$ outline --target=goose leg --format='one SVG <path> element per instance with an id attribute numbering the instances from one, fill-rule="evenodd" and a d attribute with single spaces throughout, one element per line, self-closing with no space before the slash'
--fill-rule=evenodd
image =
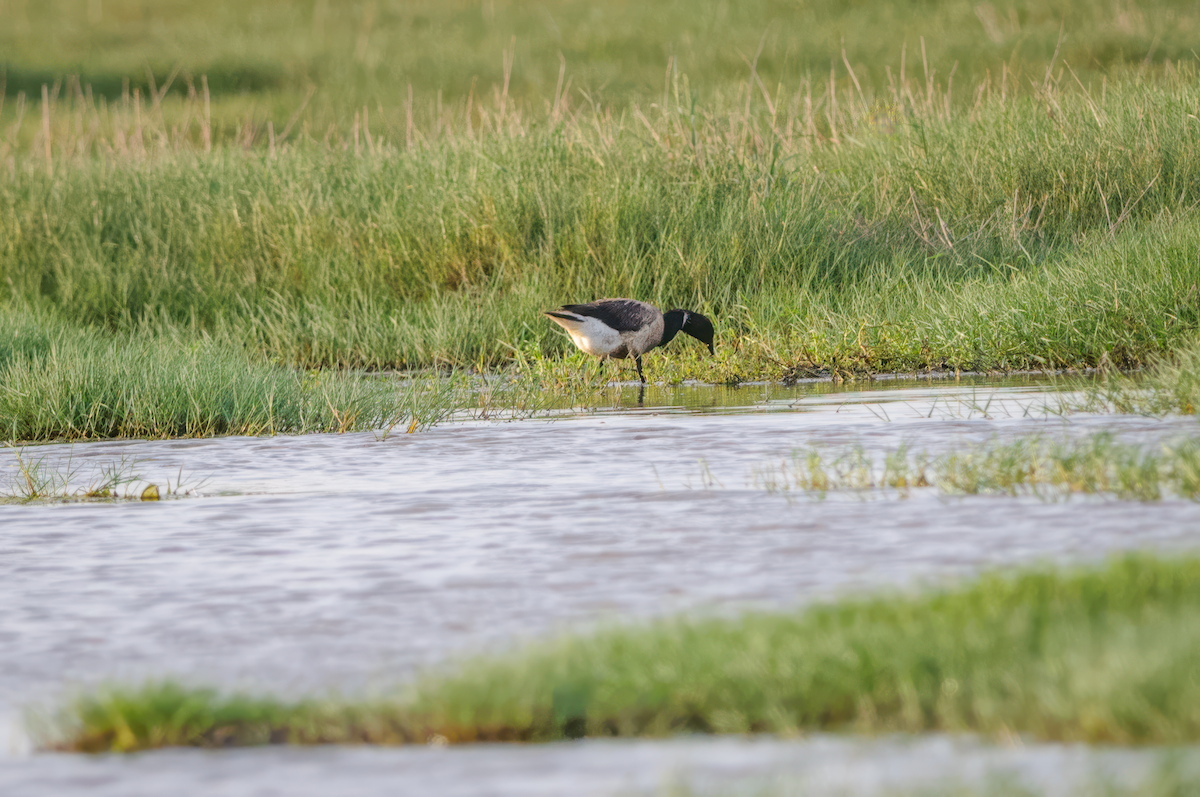
<path id="1" fill-rule="evenodd" d="M 601 376 L 604 366 L 605 360 L 608 358 L 603 356 L 599 358 L 597 367 L 592 376 L 591 383 L 596 386 L 598 380 Z M 603 387 L 604 385 L 600 383 L 599 387 Z"/>
<path id="2" fill-rule="evenodd" d="M 647 383 L 643 372 L 641 355 L 638 355 L 635 359 L 637 370 L 640 380 L 643 385 Z"/>

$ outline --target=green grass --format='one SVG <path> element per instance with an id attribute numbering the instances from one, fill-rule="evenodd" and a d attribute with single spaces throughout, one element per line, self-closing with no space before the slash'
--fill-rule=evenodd
<path id="1" fill-rule="evenodd" d="M 1193 130 L 1200 100 L 1191 71 L 1180 68 L 1172 79 L 1113 81 L 1103 99 L 1052 86 L 1040 97 L 983 98 L 977 108 L 949 113 L 901 98 L 900 123 L 881 127 L 868 106 L 846 96 L 836 144 L 827 118 L 792 102 L 778 119 L 727 107 L 690 116 L 680 107 L 647 122 L 597 113 L 559 124 L 544 118 L 517 132 L 454 139 L 409 150 L 378 144 L 376 153 L 329 152 L 314 141 L 273 157 L 223 149 L 208 155 L 170 149 L 147 164 L 134 157 L 80 160 L 48 174 L 31 158 L 0 184 L 0 293 L 13 302 L 52 307 L 70 322 L 169 336 L 227 338 L 278 361 L 305 367 L 402 368 L 441 366 L 492 368 L 512 363 L 518 352 L 557 355 L 570 345 L 538 312 L 561 302 L 618 294 L 697 309 L 717 318 L 721 356 L 716 362 L 686 354 L 659 377 L 727 382 L 825 371 L 854 373 L 935 368 L 1009 369 L 1141 364 L 1194 332 L 1198 321 L 1200 158 Z"/>
<path id="2" fill-rule="evenodd" d="M 114 0 L 7 0 L 0 44 L 10 120 L 18 91 L 37 101 L 43 83 L 65 98 L 76 90 L 71 75 L 111 102 L 139 89 L 149 114 L 160 109 L 148 96 L 164 90 L 168 115 L 175 110 L 171 101 L 208 80 L 218 138 L 240 139 L 249 133 L 263 143 L 265 119 L 273 118 L 278 132 L 313 87 L 304 120 L 319 137 L 331 120 L 339 124 L 367 104 L 379 130 L 405 130 L 409 86 L 417 118 L 436 116 L 439 106 L 458 108 L 507 91 L 510 100 L 535 109 L 564 93 L 575 107 L 592 100 L 614 105 L 661 99 L 666 68 L 688 74 L 701 93 L 733 93 L 749 76 L 752 61 L 768 93 L 810 74 L 822 80 L 835 68 L 837 79 L 850 88 L 848 62 L 865 90 L 883 91 L 904 69 L 924 85 L 925 62 L 941 79 L 953 72 L 965 103 L 979 80 L 1004 74 L 1009 89 L 1041 79 L 1055 53 L 1090 83 L 1123 66 L 1160 71 L 1169 63 L 1191 59 L 1200 24 L 1195 7 L 1181 2 L 1147 2 L 1118 9 L 1094 0 L 976 3 L 967 0 L 847 4 L 824 0 L 798 5 L 778 0 L 624 3 L 554 0 L 534 5 L 497 0 L 444 2 L 380 0 L 358 3 L 330 0 L 294 3 L 253 0 L 242 3 Z"/>
<path id="3" fill-rule="evenodd" d="M 161 497 L 157 485 L 149 485 L 136 495 L 129 486 L 142 479 L 136 471 L 137 463 L 126 458 L 93 467 L 86 480 L 80 479 L 82 466 L 75 464 L 70 457 L 64 464 L 51 463 L 46 455 L 38 456 L 28 451 L 13 448 L 12 453 L 12 469 L 0 483 L 6 488 L 0 491 L 0 503 L 27 503 L 33 501 L 106 501 L 126 499 L 157 500 Z M 192 491 L 183 487 L 182 468 L 179 472 L 179 483 L 173 486 L 168 484 L 162 492 L 168 495 L 183 495 Z"/>
<path id="4" fill-rule="evenodd" d="M 506 371 L 550 387 L 574 384 L 586 360 L 539 311 L 558 304 L 618 295 L 700 310 L 718 322 L 717 357 L 684 340 L 649 356 L 646 371 L 656 383 L 784 380 L 820 375 L 846 379 L 896 371 L 1139 368 L 1189 345 L 1200 326 L 1200 73 L 1188 48 L 1200 19 L 1192 7 L 1162 2 L 1119 11 L 1092 3 L 784 5 L 776 2 L 511 5 L 500 3 L 236 4 L 10 3 L 12 24 L 0 31 L 9 87 L 0 116 L 0 316 L 51 318 L 46 335 L 71 327 L 97 346 L 124 346 L 117 366 L 21 376 L 82 397 L 88 407 L 41 413 L 26 389 L 8 392 L 7 437 L 200 434 L 342 427 L 348 406 L 366 423 L 390 423 L 391 411 L 354 372 L 384 370 Z M 150 398 L 94 424 L 92 407 L 108 406 L 114 377 L 161 390 L 193 363 L 209 397 L 153 410 Z M 292 369 L 323 369 L 322 389 L 350 391 L 314 424 L 321 407 L 270 404 L 305 381 Z M 42 104 L 39 81 L 80 74 L 48 91 Z"/>
<path id="5" fill-rule="evenodd" d="M 0 438 L 15 441 L 81 440 L 117 437 L 200 437 L 229 434 L 262 434 L 404 428 L 413 431 L 427 427 L 448 415 L 454 404 L 448 381 L 435 379 L 407 382 L 346 372 L 306 373 L 292 368 L 269 364 L 229 346 L 201 340 L 183 340 L 132 334 L 110 334 L 65 324 L 42 312 L 0 313 Z"/>
<path id="6" fill-rule="evenodd" d="M 1167 355 L 1156 357 L 1145 372 L 1129 375 L 1102 372 L 1100 380 L 1087 387 L 1083 400 L 1077 402 L 1074 409 L 1086 411 L 1106 411 L 1157 416 L 1172 414 L 1195 415 L 1200 407 L 1200 340 L 1192 340 Z"/>
<path id="7" fill-rule="evenodd" d="M 214 746 L 275 743 L 403 743 L 549 740 L 581 736 L 659 736 L 683 733 L 794 733 L 812 730 L 850 730 L 870 733 L 956 731 L 1114 744 L 1176 744 L 1200 739 L 1200 684 L 1193 675 L 1200 656 L 1200 559 L 1130 555 L 1089 570 L 1030 570 L 1013 575 L 991 574 L 967 584 L 926 594 L 846 599 L 789 613 L 748 613 L 736 618 L 668 619 L 539 642 L 507 654 L 469 659 L 426 674 L 394 697 L 358 702 L 336 699 L 290 702 L 245 695 L 231 696 L 163 681 L 132 688 L 109 688 L 73 701 L 42 733 L 44 744 L 57 749 L 128 751 L 172 745 Z"/>
<path id="8" fill-rule="evenodd" d="M 1035 436 L 1004 442 L 993 442 L 936 455 L 904 447 L 885 453 L 882 458 L 869 456 L 863 448 L 852 448 L 833 455 L 816 448 L 799 450 L 778 466 L 761 467 L 754 475 L 754 485 L 775 493 L 823 496 L 832 491 L 907 495 L 910 490 L 931 486 L 946 494 L 963 495 L 994 494 L 1015 496 L 1034 495 L 1051 500 L 1075 494 L 1101 494 L 1128 500 L 1154 501 L 1169 497 L 1200 499 L 1200 438 L 1185 438 L 1153 447 L 1119 442 L 1109 433 L 1099 433 L 1081 439 L 1061 441 Z"/>

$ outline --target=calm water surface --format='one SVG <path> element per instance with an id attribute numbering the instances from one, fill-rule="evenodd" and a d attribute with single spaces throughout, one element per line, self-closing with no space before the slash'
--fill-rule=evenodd
<path id="1" fill-rule="evenodd" d="M 823 501 L 769 494 L 755 487 L 754 472 L 807 445 L 884 451 L 906 442 L 931 451 L 1020 434 L 1077 435 L 1103 430 L 1146 443 L 1200 432 L 1195 420 L 1055 414 L 1056 394 L 1027 381 L 973 384 L 898 382 L 852 391 L 821 385 L 651 390 L 638 408 L 635 390 L 612 391 L 612 408 L 543 420 L 451 423 L 419 435 L 366 434 L 186 441 L 126 441 L 32 448 L 25 454 L 77 472 L 78 484 L 102 466 L 126 459 L 147 482 L 174 484 L 180 470 L 196 489 L 193 498 L 153 502 L 0 505 L 0 712 L 11 729 L 25 706 L 51 705 L 65 693 L 100 682 L 170 675 L 201 683 L 293 694 L 378 690 L 459 653 L 504 647 L 527 637 L 608 620 L 683 611 L 731 611 L 750 606 L 784 607 L 852 591 L 941 583 L 1008 562 L 1093 560 L 1129 548 L 1192 549 L 1200 538 L 1200 504 L 1175 499 L 1149 505 L 1096 498 L 1053 503 L 1003 497 L 946 498 L 929 491 L 874 500 L 835 495 Z M 0 731 L 0 794 L 146 793 L 327 794 L 353 776 L 359 793 L 550 794 L 574 775 L 592 772 L 596 794 L 657 789 L 666 778 L 833 777 L 847 793 L 868 792 L 909 771 L 888 761 L 959 760 L 962 778 L 1015 765 L 1036 781 L 1040 767 L 1095 767 L 1096 751 L 1048 746 L 1009 752 L 958 740 L 860 742 L 823 737 L 803 742 L 715 739 L 427 750 L 317 750 L 177 751 L 122 758 L 30 754 L 19 730 Z M 1131 773 L 1149 759 L 1141 753 L 1099 756 Z M 0 481 L 15 474 L 13 453 L 0 451 Z"/>

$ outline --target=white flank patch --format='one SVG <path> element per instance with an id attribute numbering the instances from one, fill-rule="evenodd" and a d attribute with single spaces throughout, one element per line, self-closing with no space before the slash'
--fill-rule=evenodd
<path id="1" fill-rule="evenodd" d="M 623 343 L 620 334 L 597 319 L 590 317 L 584 317 L 562 318 L 551 316 L 552 320 L 564 327 L 577 347 L 586 353 L 596 356 L 604 356 L 621 347 Z"/>

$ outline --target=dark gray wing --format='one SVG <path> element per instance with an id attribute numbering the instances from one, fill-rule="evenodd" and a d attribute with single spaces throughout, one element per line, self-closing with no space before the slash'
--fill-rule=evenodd
<path id="1" fill-rule="evenodd" d="M 582 316 L 593 317 L 618 332 L 627 332 L 641 329 L 655 322 L 661 315 L 660 311 L 651 305 L 631 299 L 606 299 L 586 304 L 572 305 L 564 305 L 561 310 L 575 313 Z"/>

